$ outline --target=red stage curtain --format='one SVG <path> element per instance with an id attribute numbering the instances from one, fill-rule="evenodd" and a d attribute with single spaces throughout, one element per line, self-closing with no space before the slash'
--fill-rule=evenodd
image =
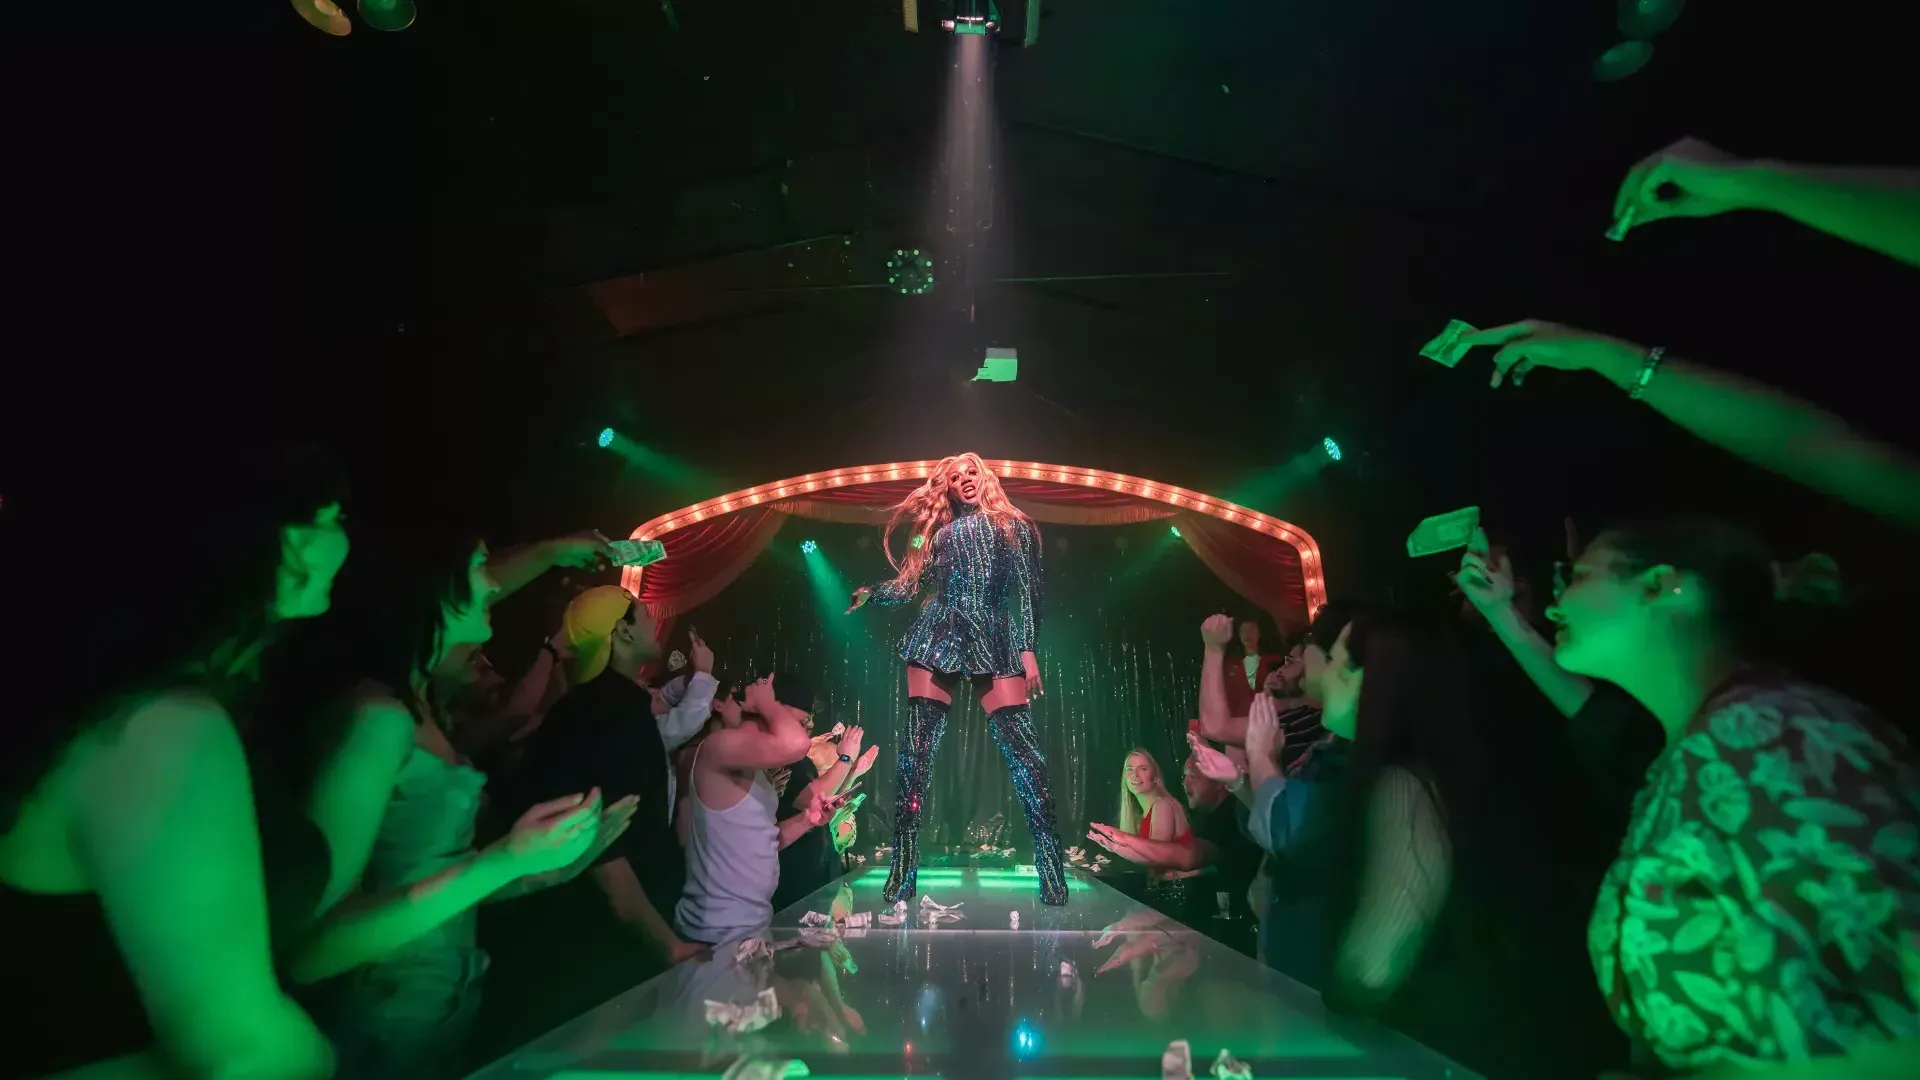
<path id="1" fill-rule="evenodd" d="M 1043 525 L 1115 525 L 1165 519 L 1174 516 L 1177 511 L 1165 506 L 1126 496 L 1095 492 L 1101 501 L 1088 500 L 1082 505 L 1062 505 L 1053 500 L 1041 501 L 1027 496 L 1014 500 L 1021 510 Z M 843 497 L 786 500 L 774 505 L 779 511 L 797 516 L 839 523 L 883 525 L 894 500 L 876 503 L 857 502 Z"/>
<path id="2" fill-rule="evenodd" d="M 642 574 L 639 595 L 657 621 L 664 638 L 672 618 L 707 601 L 724 589 L 758 556 L 783 525 L 787 515 L 768 505 L 720 515 L 663 536 L 668 558 L 649 567 Z"/>
<path id="3" fill-rule="evenodd" d="M 1175 522 L 1182 540 L 1218 578 L 1271 616 L 1283 634 L 1304 630 L 1307 609 L 1298 554 L 1292 546 L 1245 527 L 1202 514 L 1182 513 Z"/>
<path id="4" fill-rule="evenodd" d="M 1006 477 L 1002 484 L 1024 511 L 1043 524 L 1114 525 L 1174 518 L 1185 543 L 1219 579 L 1273 618 L 1284 633 L 1303 629 L 1306 613 L 1303 577 L 1297 551 L 1278 538 L 1207 515 L 1178 511 L 1156 502 L 1103 489 L 1065 486 L 1048 481 Z M 722 514 L 662 536 L 670 558 L 647 569 L 641 578 L 640 595 L 666 636 L 675 617 L 711 599 L 734 580 L 768 544 L 789 515 L 842 523 L 880 524 L 887 510 L 918 485 L 916 479 L 829 489 L 798 498 Z"/>

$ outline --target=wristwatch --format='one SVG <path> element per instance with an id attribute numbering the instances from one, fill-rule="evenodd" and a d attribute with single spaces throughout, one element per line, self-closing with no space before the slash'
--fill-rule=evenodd
<path id="1" fill-rule="evenodd" d="M 847 754 L 843 753 L 839 755 L 839 761 L 846 763 L 851 763 L 853 759 Z"/>

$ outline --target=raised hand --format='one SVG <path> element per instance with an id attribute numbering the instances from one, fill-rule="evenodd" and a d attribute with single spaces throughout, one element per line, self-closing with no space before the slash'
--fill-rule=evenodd
<path id="1" fill-rule="evenodd" d="M 713 651 L 698 634 L 697 629 L 689 629 L 690 646 L 690 661 L 694 672 L 712 674 L 715 659 Z"/>
<path id="2" fill-rule="evenodd" d="M 859 586 L 852 594 L 850 605 L 845 613 L 850 614 L 866 604 L 871 593 L 870 586 Z"/>
<path id="3" fill-rule="evenodd" d="M 556 566 L 575 568 L 593 567 L 598 568 L 611 565 L 613 554 L 610 540 L 596 530 L 588 530 L 548 542 Z"/>
<path id="4" fill-rule="evenodd" d="M 1511 373 L 1514 386 L 1521 386 L 1527 373 L 1536 367 L 1567 371 L 1596 371 L 1621 385 L 1637 371 L 1647 352 L 1638 345 L 1604 335 L 1539 320 L 1529 319 L 1460 336 L 1460 342 L 1468 346 L 1481 345 L 1497 346 L 1490 385 L 1498 388 Z"/>
<path id="5" fill-rule="evenodd" d="M 1223 649 L 1232 638 L 1234 630 L 1232 618 L 1224 613 L 1211 616 L 1204 620 L 1201 629 L 1203 644 L 1210 649 Z"/>
<path id="6" fill-rule="evenodd" d="M 1614 216 L 1626 229 L 1673 217 L 1706 217 L 1741 208 L 1748 204 L 1742 195 L 1744 174 L 1750 165 L 1699 139 L 1684 138 L 1638 162 L 1626 175 L 1615 197 Z"/>
<path id="7" fill-rule="evenodd" d="M 571 795 L 535 805 L 519 818 L 507 836 L 499 842 L 522 874 L 539 874 L 569 866 L 591 849 L 597 838 L 602 811 L 599 789 L 595 788 L 585 795 Z"/>
<path id="8" fill-rule="evenodd" d="M 1188 741 L 1195 765 L 1203 776 L 1221 783 L 1231 785 L 1240 779 L 1240 769 L 1227 755 L 1208 745 L 1194 733 L 1189 732 Z"/>
<path id="9" fill-rule="evenodd" d="M 856 760 L 862 756 L 862 750 L 864 734 L 863 729 L 857 725 L 852 725 L 845 729 L 838 744 L 840 753 Z"/>
<path id="10" fill-rule="evenodd" d="M 1511 603 L 1515 592 L 1514 578 L 1509 558 L 1505 553 L 1484 555 L 1468 552 L 1462 556 L 1460 567 L 1454 578 L 1462 593 L 1478 609 L 1484 613 Z"/>
<path id="11" fill-rule="evenodd" d="M 877 760 L 880 750 L 879 746 L 867 747 L 867 749 L 855 762 L 851 777 L 856 780 L 869 771 Z"/>
<path id="12" fill-rule="evenodd" d="M 772 709 L 778 705 L 774 692 L 772 673 L 750 683 L 744 691 L 744 705 L 746 710 L 762 716 L 770 716 Z"/>

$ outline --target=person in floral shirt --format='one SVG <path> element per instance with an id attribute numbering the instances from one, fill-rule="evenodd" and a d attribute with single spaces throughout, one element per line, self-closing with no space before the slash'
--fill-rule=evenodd
<path id="1" fill-rule="evenodd" d="M 1920 768 L 1903 735 L 1868 710 L 1835 691 L 1751 665 L 1753 645 L 1774 612 L 1775 577 L 1765 549 L 1740 530 L 1710 521 L 1677 521 L 1604 533 L 1582 554 L 1549 616 L 1557 626 L 1555 658 L 1567 671 L 1616 683 L 1653 712 L 1667 732 L 1667 746 L 1649 769 L 1617 858 L 1605 878 L 1589 927 L 1589 952 L 1610 1010 L 1635 1044 L 1637 1065 L 1644 1075 L 1827 1077 L 1920 1077 L 1920 981 L 1913 977 L 1920 932 Z"/>

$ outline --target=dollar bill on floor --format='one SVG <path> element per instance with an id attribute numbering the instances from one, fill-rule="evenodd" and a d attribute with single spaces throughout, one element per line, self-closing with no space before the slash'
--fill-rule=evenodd
<path id="1" fill-rule="evenodd" d="M 1480 511 L 1476 505 L 1428 518 L 1418 524 L 1406 540 L 1409 557 L 1416 558 L 1465 547 L 1479 524 Z"/>
<path id="2" fill-rule="evenodd" d="M 1455 366 L 1466 354 L 1470 347 L 1460 343 L 1460 338 L 1475 331 L 1474 327 L 1462 320 L 1450 320 L 1442 332 L 1420 350 L 1420 354 L 1450 368 Z"/>

